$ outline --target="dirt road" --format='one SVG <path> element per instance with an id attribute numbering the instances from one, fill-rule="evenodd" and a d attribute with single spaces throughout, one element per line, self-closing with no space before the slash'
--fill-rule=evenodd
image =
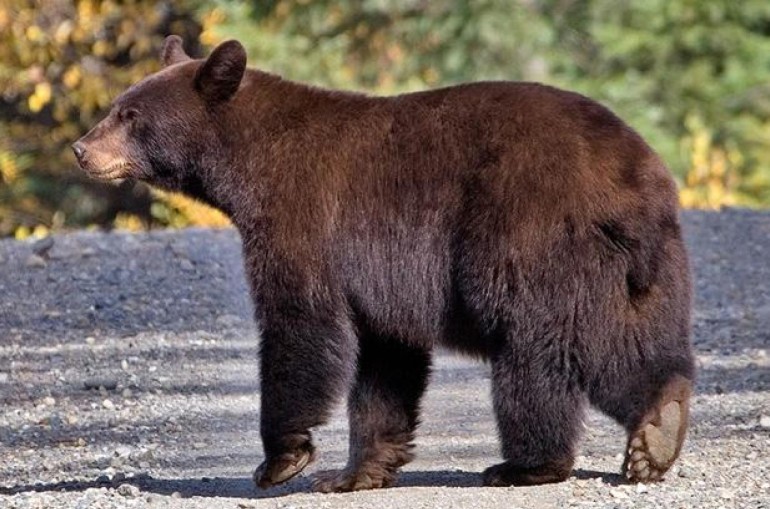
<path id="1" fill-rule="evenodd" d="M 689 439 L 680 462 L 660 485 L 627 486 L 618 474 L 624 442 L 623 432 L 606 418 L 591 412 L 574 476 L 563 484 L 530 488 L 481 488 L 479 472 L 499 459 L 488 388 L 488 368 L 443 352 L 438 354 L 417 443 L 417 460 L 406 468 L 396 488 L 355 494 L 321 495 L 310 493 L 307 476 L 270 491 L 256 491 L 249 476 L 261 457 L 258 429 L 257 341 L 241 267 L 239 242 L 236 232 L 196 230 L 142 234 L 75 233 L 56 237 L 47 260 L 34 257 L 32 243 L 0 241 L 0 507 L 163 507 L 388 508 L 455 507 L 718 508 L 770 508 L 770 214 L 733 210 L 720 213 L 685 213 L 684 224 L 696 275 L 695 339 L 700 371 Z M 343 408 L 316 436 L 321 458 L 308 472 L 344 465 L 347 443 Z"/>

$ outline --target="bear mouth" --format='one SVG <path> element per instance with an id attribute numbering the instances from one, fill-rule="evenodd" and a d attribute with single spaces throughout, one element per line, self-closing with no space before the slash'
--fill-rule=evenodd
<path id="1" fill-rule="evenodd" d="M 100 180 L 104 180 L 106 181 L 118 179 L 126 177 L 127 170 L 130 168 L 130 164 L 126 161 L 118 161 L 118 162 L 111 164 L 104 168 L 96 171 L 88 172 L 94 177 Z"/>

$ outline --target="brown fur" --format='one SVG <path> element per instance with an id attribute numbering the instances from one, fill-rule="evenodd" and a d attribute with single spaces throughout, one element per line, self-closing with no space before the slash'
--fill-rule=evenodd
<path id="1" fill-rule="evenodd" d="M 170 38 L 164 52 L 167 68 L 130 88 L 116 100 L 111 115 L 75 145 L 83 168 L 98 177 L 115 156 L 131 161 L 121 175 L 182 191 L 227 211 L 243 237 L 245 262 L 261 332 L 262 435 L 266 459 L 256 474 L 259 485 L 268 486 L 296 475 L 313 456 L 310 429 L 325 421 L 336 398 L 348 390 L 351 427 L 351 458 L 345 473 L 319 480 L 320 490 L 342 490 L 386 486 L 394 481 L 397 468 L 410 459 L 420 397 L 427 382 L 431 350 L 441 344 L 490 361 L 493 375 L 492 391 L 505 462 L 484 474 L 488 484 L 528 484 L 561 480 L 569 476 L 585 397 L 633 432 L 656 405 L 667 383 L 676 376 L 691 383 L 694 373 L 689 341 L 690 284 L 686 255 L 678 224 L 676 188 L 666 167 L 640 137 L 604 107 L 580 95 L 533 83 L 478 83 L 392 97 L 377 97 L 313 88 L 245 67 L 245 53 L 238 42 L 223 43 L 205 60 L 190 60 L 181 49 L 181 40 Z M 120 137 L 120 155 L 106 139 Z"/>

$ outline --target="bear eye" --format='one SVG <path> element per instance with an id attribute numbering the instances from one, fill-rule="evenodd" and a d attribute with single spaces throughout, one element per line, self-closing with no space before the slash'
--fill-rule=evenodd
<path id="1" fill-rule="evenodd" d="M 138 115 L 138 111 L 133 108 L 124 108 L 119 111 L 118 116 L 120 121 L 127 122 L 133 121 Z"/>

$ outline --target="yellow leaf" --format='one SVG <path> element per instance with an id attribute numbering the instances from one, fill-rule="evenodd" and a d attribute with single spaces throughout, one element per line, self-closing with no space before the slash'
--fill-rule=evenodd
<path id="1" fill-rule="evenodd" d="M 28 27 L 26 31 L 26 36 L 30 42 L 39 42 L 44 41 L 45 35 L 41 28 L 35 25 L 31 25 L 33 26 Z"/>
<path id="2" fill-rule="evenodd" d="M 76 88 L 80 82 L 82 76 L 79 67 L 73 66 L 68 69 L 64 74 L 62 78 L 63 83 L 69 88 L 72 89 Z"/>
<path id="3" fill-rule="evenodd" d="M 36 84 L 33 95 L 29 97 L 28 102 L 29 107 L 32 112 L 39 112 L 44 106 L 50 102 L 52 94 L 52 89 L 50 84 L 46 82 Z"/>

